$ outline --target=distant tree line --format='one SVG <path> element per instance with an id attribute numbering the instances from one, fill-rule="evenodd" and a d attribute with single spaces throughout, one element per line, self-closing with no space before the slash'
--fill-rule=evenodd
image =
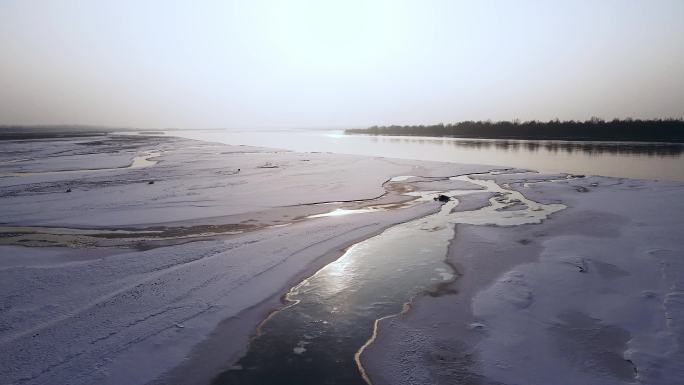
<path id="1" fill-rule="evenodd" d="M 528 121 L 522 122 L 518 120 L 510 121 L 468 121 L 446 124 L 401 126 L 397 125 L 385 126 L 374 126 L 363 129 L 347 129 L 344 133 L 351 134 L 442 137 L 496 139 L 531 140 L 563 140 L 586 141 L 639 141 L 684 143 L 684 121 L 680 119 L 662 119 L 644 120 L 627 118 L 607 121 L 599 118 L 593 118 L 586 121 L 570 121 L 551 120 L 546 122 L 540 121 Z"/>

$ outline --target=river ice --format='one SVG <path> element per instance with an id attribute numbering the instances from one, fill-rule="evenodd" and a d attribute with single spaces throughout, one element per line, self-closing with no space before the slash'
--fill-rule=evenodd
<path id="1" fill-rule="evenodd" d="M 530 199 L 550 204 L 562 202 L 569 207 L 539 224 L 505 227 L 459 224 L 447 258 L 461 274 L 453 285 L 454 294 L 438 297 L 426 296 L 415 299 L 410 312 L 381 323 L 377 339 L 362 358 L 374 384 L 589 384 L 678 384 L 684 374 L 684 303 L 681 292 L 684 283 L 683 254 L 684 207 L 681 200 L 684 188 L 681 183 L 593 177 L 566 180 L 550 174 L 543 183 L 538 174 L 523 173 L 475 177 L 509 184 Z"/>
<path id="2" fill-rule="evenodd" d="M 367 205 L 395 204 L 434 187 L 434 194 L 456 189 L 458 202 L 448 203 L 456 234 L 448 246 L 446 262 L 456 270 L 451 288 L 414 299 L 409 312 L 379 322 L 377 338 L 360 357 L 374 384 L 547 384 L 551 383 L 674 384 L 684 376 L 683 224 L 683 184 L 600 177 L 570 178 L 563 174 L 545 175 L 520 170 L 485 174 L 491 167 L 314 153 L 299 153 L 262 148 L 222 145 L 172 138 L 102 137 L 94 138 L 2 142 L 0 151 L 0 206 L 5 239 L 18 228 L 61 227 L 61 231 L 82 233 L 97 228 L 136 232 L 228 223 L 247 227 L 244 233 L 190 238 L 178 244 L 95 248 L 88 246 L 30 248 L 13 244 L 0 246 L 0 384 L 81 384 L 206 383 L 218 372 L 232 366 L 244 352 L 255 326 L 273 310 L 283 307 L 279 296 L 338 257 L 349 247 L 398 224 L 433 214 L 441 207 L 428 195 L 412 204 L 351 215 L 308 217 L 338 210 L 358 210 Z M 313 345 L 296 343 L 289 351 L 305 356 Z M 430 272 L 438 281 L 453 277 L 447 268 Z M 151 150 L 159 155 L 145 162 Z M 498 210 L 514 204 L 517 210 Z"/>
<path id="3" fill-rule="evenodd" d="M 170 227 L 223 224 L 254 225 L 255 232 L 190 239 L 182 243 L 145 249 L 112 247 L 90 249 L 90 245 L 76 244 L 71 248 L 30 248 L 14 245 L 0 246 L 0 384 L 32 384 L 141 384 L 153 381 L 203 384 L 221 368 L 240 358 L 257 323 L 280 305 L 281 294 L 338 256 L 343 249 L 390 226 L 429 214 L 440 207 L 433 201 L 399 210 L 303 220 L 308 215 L 361 204 L 342 202 L 369 199 L 376 203 L 390 203 L 398 197 L 387 193 L 382 184 L 395 175 L 414 173 L 436 176 L 485 171 L 490 168 L 326 154 L 304 154 L 249 147 L 220 145 L 173 138 L 103 137 L 88 139 L 45 141 L 11 141 L 2 143 L 2 173 L 28 172 L 0 178 L 0 207 L 7 237 L 18 231 L 34 231 L 36 226 L 55 226 L 54 233 L 100 234 L 89 228 L 113 229 L 117 237 L 133 232 L 155 231 Z M 128 160 L 99 163 L 102 169 L 82 172 L 46 172 L 46 167 L 29 170 L 21 164 L 27 159 L 49 161 L 54 153 L 82 157 L 84 151 L 97 158 L 99 152 L 125 152 Z M 159 150 L 158 163 L 137 168 L 128 167 L 135 157 L 153 150 Z M 228 329 L 228 339 L 208 337 L 219 335 Z M 260 168 L 266 161 L 278 167 Z M 92 163 L 84 162 L 82 169 L 92 168 Z"/>

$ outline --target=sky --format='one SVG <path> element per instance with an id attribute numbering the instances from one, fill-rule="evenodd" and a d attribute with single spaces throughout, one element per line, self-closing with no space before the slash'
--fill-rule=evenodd
<path id="1" fill-rule="evenodd" d="M 149 128 L 341 128 L 393 124 L 426 124 L 466 120 L 559 119 L 683 117 L 684 113 L 684 0 L 462 1 L 282 0 L 206 1 L 94 0 L 0 0 L 0 124 L 81 124 Z"/>

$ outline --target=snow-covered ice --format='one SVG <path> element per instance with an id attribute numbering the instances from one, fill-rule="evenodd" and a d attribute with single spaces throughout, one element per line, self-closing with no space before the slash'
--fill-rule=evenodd
<path id="1" fill-rule="evenodd" d="M 299 282 L 343 254 L 347 248 L 396 225 L 436 213 L 441 205 L 431 198 L 445 191 L 457 191 L 457 201 L 447 204 L 456 229 L 445 260 L 455 271 L 433 270 L 437 284 L 453 279 L 448 288 L 415 298 L 407 312 L 379 321 L 376 339 L 362 352 L 361 361 L 373 384 L 676 384 L 684 375 L 684 184 L 680 183 L 536 173 L 525 170 L 497 170 L 490 167 L 318 153 L 299 153 L 263 148 L 217 144 L 167 137 L 110 136 L 9 141 L 0 144 L 0 255 L 0 384 L 79 384 L 208 383 L 216 373 L 232 366 L 241 357 L 256 326 L 272 311 L 283 307 L 280 297 Z M 302 340 L 292 353 L 305 354 L 308 341 Z M 324 215 L 354 212 L 360 215 Z"/>
<path id="2" fill-rule="evenodd" d="M 682 183 L 594 177 L 577 178 L 529 173 L 507 174 L 474 177 L 511 185 L 529 199 L 552 204 L 561 202 L 569 207 L 541 223 L 509 227 L 482 226 L 459 224 L 447 258 L 460 274 L 453 284 L 453 293 L 442 296 L 423 296 L 413 301 L 411 311 L 380 323 L 377 341 L 366 350 L 362 360 L 374 384 L 443 384 L 466 383 L 489 384 L 678 384 L 684 376 L 684 303 L 681 299 L 684 280 L 684 205 L 681 200 L 684 190 Z"/>
<path id="3" fill-rule="evenodd" d="M 208 381 L 218 370 L 239 358 L 258 322 L 274 309 L 281 307 L 280 296 L 294 285 L 340 255 L 341 250 L 388 227 L 437 211 L 439 204 L 430 201 L 401 209 L 357 215 L 306 219 L 306 216 L 341 208 L 355 209 L 366 204 L 389 204 L 412 199 L 392 193 L 384 184 L 396 175 L 415 173 L 437 177 L 486 171 L 488 166 L 465 166 L 340 155 L 284 152 L 252 147 L 220 145 L 173 138 L 114 137 L 48 141 L 12 141 L 2 143 L 3 176 L 0 180 L 0 208 L 6 231 L 0 234 L 6 244 L 0 247 L 0 383 L 49 384 L 141 384 L 156 380 L 186 382 L 187 374 L 196 382 Z M 144 237 L 156 232 L 218 226 L 226 223 L 244 226 L 250 231 L 239 234 L 201 237 L 167 245 L 162 243 L 140 248 L 134 244 L 113 242 L 133 235 Z M 87 160 L 80 169 L 70 165 L 68 170 L 41 168 L 39 159 L 48 162 L 58 152 L 60 157 L 98 157 L 98 152 L 125 154 L 126 159 L 99 163 L 96 171 Z M 17 233 L 36 232 L 34 236 L 63 247 L 24 247 Z M 105 237 L 114 243 L 106 248 L 85 243 L 69 243 L 58 237 Z M 158 163 L 129 168 L 135 158 L 159 150 Z M 229 329 L 230 343 L 212 337 Z M 188 370 L 182 363 L 201 361 Z M 34 165 L 30 169 L 21 163 L 30 158 Z M 278 167 L 261 168 L 266 161 Z"/>

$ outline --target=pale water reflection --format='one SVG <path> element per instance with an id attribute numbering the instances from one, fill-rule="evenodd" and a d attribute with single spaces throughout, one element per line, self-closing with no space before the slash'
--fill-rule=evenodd
<path id="1" fill-rule="evenodd" d="M 453 178 L 478 185 L 482 190 L 454 190 L 438 192 L 423 192 L 420 200 L 432 200 L 436 194 L 441 193 L 457 198 L 466 194 L 495 194 L 484 208 L 471 211 L 455 212 L 458 200 L 447 201 L 437 213 L 389 228 L 379 235 L 353 245 L 339 259 L 325 267 L 290 290 L 286 297 L 292 304 L 269 317 L 259 328 L 259 334 L 251 343 L 247 354 L 231 369 L 218 376 L 213 382 L 217 385 L 250 384 L 286 384 L 313 385 L 324 384 L 365 385 L 365 373 L 358 358 L 375 333 L 376 320 L 399 313 L 415 295 L 433 289 L 438 285 L 453 280 L 456 272 L 445 261 L 448 246 L 454 235 L 454 225 L 459 222 L 480 225 L 513 226 L 541 222 L 550 215 L 566 207 L 560 204 L 543 204 L 529 200 L 518 192 L 498 185 L 493 181 L 474 179 L 464 176 Z M 510 211 L 504 209 L 522 205 Z"/>
<path id="2" fill-rule="evenodd" d="M 684 181 L 684 144 L 605 142 L 530 141 L 444 138 L 346 135 L 340 130 L 283 130 L 273 131 L 233 130 L 186 130 L 168 132 L 172 135 L 231 144 L 241 144 L 310 152 L 327 152 L 423 160 L 478 164 L 525 168 L 543 171 L 576 173 L 580 174 Z"/>

